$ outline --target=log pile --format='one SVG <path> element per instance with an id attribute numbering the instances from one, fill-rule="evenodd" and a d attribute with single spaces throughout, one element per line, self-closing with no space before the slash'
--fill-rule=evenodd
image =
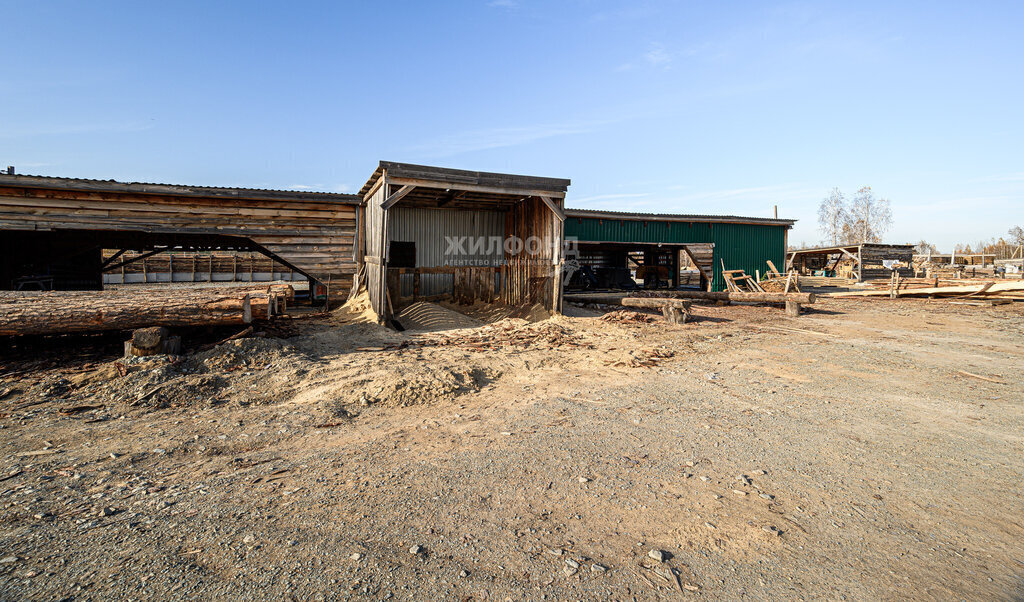
<path id="1" fill-rule="evenodd" d="M 54 334 L 136 329 L 157 326 L 169 327 L 248 324 L 256 320 L 267 320 L 286 312 L 289 297 L 293 298 L 291 287 L 286 285 L 274 285 L 268 287 L 173 289 L 118 291 L 0 291 L 0 336 Z"/>

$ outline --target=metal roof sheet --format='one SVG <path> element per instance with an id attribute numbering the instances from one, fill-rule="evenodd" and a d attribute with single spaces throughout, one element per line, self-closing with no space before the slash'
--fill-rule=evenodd
<path id="1" fill-rule="evenodd" d="M 115 180 L 104 180 L 0 173 L 0 185 L 33 188 L 47 188 L 68 190 L 149 194 L 159 194 L 173 196 L 252 199 L 260 200 L 329 201 L 356 204 L 360 202 L 361 197 L 351 194 L 305 191 L 229 187 L 192 186 L 157 183 L 129 182 L 119 182 Z"/>
<path id="2" fill-rule="evenodd" d="M 797 220 L 772 218 L 749 217 L 726 215 L 669 214 L 655 213 L 627 212 L 566 208 L 565 213 L 567 217 L 621 220 L 664 221 L 707 223 L 734 223 L 755 224 L 792 227 Z"/>

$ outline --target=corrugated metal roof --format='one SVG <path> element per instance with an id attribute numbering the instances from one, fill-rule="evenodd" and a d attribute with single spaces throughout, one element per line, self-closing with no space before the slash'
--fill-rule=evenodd
<path id="1" fill-rule="evenodd" d="M 226 187 L 192 186 L 159 183 L 121 182 L 114 180 L 103 180 L 0 173 L 0 185 L 34 188 L 46 188 L 68 190 L 146 194 L 159 194 L 173 196 L 253 199 L 258 200 L 331 201 L 349 204 L 358 204 L 362 198 L 356 195 L 338 193 L 303 191 Z"/>
<path id="2" fill-rule="evenodd" d="M 723 215 L 669 214 L 613 211 L 566 208 L 565 213 L 567 217 L 625 220 L 658 221 L 692 222 L 699 223 L 732 223 L 755 224 L 792 227 L 797 220 Z"/>

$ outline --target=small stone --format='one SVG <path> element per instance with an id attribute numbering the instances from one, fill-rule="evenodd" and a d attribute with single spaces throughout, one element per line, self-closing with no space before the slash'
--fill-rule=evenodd
<path id="1" fill-rule="evenodd" d="M 705 475 L 700 477 L 700 480 L 704 482 L 710 482 L 711 480 L 711 478 L 710 477 Z"/>
<path id="2" fill-rule="evenodd" d="M 591 567 L 591 571 L 594 572 L 604 572 L 608 570 L 608 567 L 604 565 L 595 563 Z"/>
<path id="3" fill-rule="evenodd" d="M 582 476 L 578 478 L 578 482 L 582 484 L 585 483 L 590 482 L 591 479 Z"/>
<path id="4" fill-rule="evenodd" d="M 747 496 L 748 494 L 747 492 L 740 490 L 733 490 L 733 493 L 740 496 Z"/>
<path id="5" fill-rule="evenodd" d="M 469 576 L 469 572 L 466 570 L 464 569 L 460 571 L 459 576 L 461 578 L 466 578 Z"/>
<path id="6" fill-rule="evenodd" d="M 762 498 L 770 500 L 774 499 L 774 496 L 770 494 L 765 493 L 761 493 L 758 495 Z"/>
<path id="7" fill-rule="evenodd" d="M 358 553 L 352 553 L 349 557 L 350 559 L 354 561 L 358 561 L 362 559 L 362 554 Z"/>
<path id="8" fill-rule="evenodd" d="M 549 549 L 547 552 L 552 555 L 557 556 L 562 556 L 563 554 L 564 553 L 562 549 Z"/>
<path id="9" fill-rule="evenodd" d="M 713 524 L 709 522 L 705 522 L 705 526 L 710 529 L 716 529 L 717 527 Z"/>
<path id="10" fill-rule="evenodd" d="M 0 558 L 0 564 L 10 564 L 14 563 L 18 561 L 18 557 L 16 556 L 5 556 L 7 557 Z"/>
<path id="11" fill-rule="evenodd" d="M 571 576 L 574 575 L 577 571 L 578 570 L 568 565 L 564 565 L 562 571 L 563 569 L 563 573 L 567 576 Z"/>
<path id="12" fill-rule="evenodd" d="M 687 473 L 685 472 L 682 474 L 683 478 L 688 479 L 693 477 L 694 475 L 691 473 Z"/>
<path id="13" fill-rule="evenodd" d="M 748 485 L 751 484 L 751 479 L 745 475 L 737 475 L 736 480 Z"/>
<path id="14" fill-rule="evenodd" d="M 246 535 L 243 539 L 243 543 L 248 544 L 252 544 L 255 540 L 255 536 L 248 534 L 250 535 Z"/>
<path id="15" fill-rule="evenodd" d="M 110 507 L 105 507 L 101 510 L 101 514 L 104 516 L 112 516 L 114 515 L 118 512 L 116 508 Z"/>
<path id="16" fill-rule="evenodd" d="M 769 525 L 771 526 L 766 526 L 762 527 L 763 530 L 767 532 L 771 533 L 777 536 L 781 536 L 782 532 L 776 527 L 773 525 Z"/>
<path id="17" fill-rule="evenodd" d="M 416 544 L 409 548 L 409 553 L 413 555 L 421 555 L 425 553 L 425 548 L 421 545 Z"/>
<path id="18" fill-rule="evenodd" d="M 665 562 L 668 558 L 667 553 L 661 550 L 657 549 L 651 549 L 648 553 L 649 557 L 659 562 Z"/>
<path id="19" fill-rule="evenodd" d="M 766 471 L 762 469 L 759 469 L 752 472 L 756 475 L 762 476 L 767 474 L 767 472 Z"/>
<path id="20" fill-rule="evenodd" d="M 688 467 L 694 467 L 696 463 L 694 461 L 690 460 L 683 463 Z"/>
<path id="21" fill-rule="evenodd" d="M 576 561 L 570 558 L 566 558 L 565 560 L 565 564 L 577 570 L 580 566 L 580 564 Z"/>
<path id="22" fill-rule="evenodd" d="M 115 453 L 110 453 L 109 456 L 112 459 L 117 459 L 119 456 L 119 454 Z"/>

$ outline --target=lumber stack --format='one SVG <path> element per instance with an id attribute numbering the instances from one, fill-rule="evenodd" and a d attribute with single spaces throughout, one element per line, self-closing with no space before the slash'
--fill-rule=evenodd
<path id="1" fill-rule="evenodd" d="M 722 291 L 714 292 L 689 290 L 681 291 L 641 291 L 626 293 L 588 293 L 566 294 L 564 300 L 581 303 L 596 303 L 619 304 L 609 299 L 619 299 L 630 297 L 690 299 L 701 300 L 743 302 L 752 303 L 783 303 L 790 301 L 805 304 L 813 304 L 815 300 L 815 293 L 739 292 Z"/>
<path id="2" fill-rule="evenodd" d="M 137 329 L 155 326 L 169 327 L 248 324 L 254 320 L 270 319 L 286 310 L 291 287 L 282 284 L 269 287 L 229 289 L 176 289 L 117 291 L 0 291 L 0 336 L 76 333 L 99 331 Z"/>
<path id="3" fill-rule="evenodd" d="M 954 299 L 958 298 L 983 299 L 991 299 L 1024 300 L 1024 282 L 1018 281 L 990 281 L 981 283 L 955 286 L 885 287 L 880 287 L 869 290 L 834 293 L 831 297 L 866 297 L 870 298 L 907 297 L 921 297 Z"/>

